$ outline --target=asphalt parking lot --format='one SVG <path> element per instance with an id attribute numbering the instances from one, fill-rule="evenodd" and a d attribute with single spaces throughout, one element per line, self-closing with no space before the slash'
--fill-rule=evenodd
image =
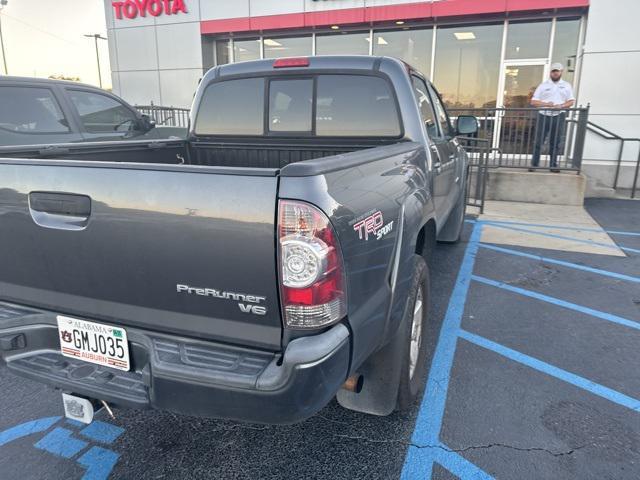
<path id="1" fill-rule="evenodd" d="M 0 370 L 0 473 L 1 479 L 208 478 L 243 479 L 267 478 L 468 479 L 638 479 L 640 473 L 640 202 L 615 200 L 588 200 L 586 208 L 612 241 L 610 245 L 578 236 L 578 227 L 557 225 L 552 233 L 526 221 L 488 221 L 469 218 L 461 244 L 439 247 L 432 262 L 431 365 L 425 396 L 410 412 L 377 418 L 342 410 L 334 401 L 310 421 L 291 426 L 268 426 L 181 417 L 166 413 L 117 410 L 115 421 L 102 412 L 89 428 L 63 420 L 60 393 Z M 508 245 L 486 241 L 489 228 L 539 239 L 538 244 Z M 585 246 L 599 247 L 600 253 L 549 248 L 547 242 L 560 237 Z"/>

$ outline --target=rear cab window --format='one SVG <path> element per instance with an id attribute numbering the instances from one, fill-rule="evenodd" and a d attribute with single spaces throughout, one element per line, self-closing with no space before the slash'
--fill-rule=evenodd
<path id="1" fill-rule="evenodd" d="M 31 134 L 64 133 L 70 132 L 69 124 L 63 113 L 61 108 L 52 91 L 47 88 L 7 86 L 0 86 L 0 128 L 13 132 Z"/>
<path id="2" fill-rule="evenodd" d="M 319 74 L 315 75 L 267 78 L 263 77 L 256 78 L 224 80 L 210 84 L 203 94 L 195 124 L 195 135 L 211 136 L 222 135 L 247 136 L 282 136 L 398 138 L 403 134 L 398 106 L 391 84 L 384 78 L 371 75 Z"/>

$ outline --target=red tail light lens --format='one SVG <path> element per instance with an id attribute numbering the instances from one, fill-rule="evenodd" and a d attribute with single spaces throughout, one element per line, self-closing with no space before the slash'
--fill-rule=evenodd
<path id="1" fill-rule="evenodd" d="M 287 327 L 301 329 L 322 327 L 336 322 L 345 316 L 346 312 L 345 274 L 342 256 L 335 232 L 327 217 L 318 209 L 306 203 L 281 199 L 279 203 L 279 255 L 281 274 L 281 283 L 280 287 L 285 323 Z"/>
<path id="2" fill-rule="evenodd" d="M 273 64 L 273 68 L 283 68 L 304 67 L 308 67 L 310 63 L 309 58 L 305 57 L 299 57 L 297 58 L 286 58 L 276 59 Z"/>

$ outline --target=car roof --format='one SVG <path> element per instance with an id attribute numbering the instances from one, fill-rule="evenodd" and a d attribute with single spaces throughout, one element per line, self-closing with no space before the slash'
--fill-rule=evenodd
<path id="1" fill-rule="evenodd" d="M 56 84 L 68 86 L 73 86 L 96 90 L 99 91 L 105 91 L 97 87 L 87 84 L 74 81 L 54 79 L 30 77 L 12 76 L 0 76 L 0 83 L 18 83 L 41 84 L 49 85 Z"/>
<path id="2" fill-rule="evenodd" d="M 397 67 L 406 68 L 405 64 L 401 61 L 393 57 L 362 55 L 328 55 L 324 56 L 309 56 L 303 57 L 309 59 L 309 67 L 301 67 L 283 68 L 281 73 L 302 73 L 306 70 L 333 70 L 337 71 L 344 70 L 359 70 L 372 72 L 380 69 L 381 64 L 392 64 Z M 208 71 L 203 79 L 207 83 L 214 78 L 235 75 L 254 75 L 263 73 L 274 72 L 273 63 L 278 59 L 265 59 L 261 60 L 249 61 L 223 65 L 215 67 Z"/>

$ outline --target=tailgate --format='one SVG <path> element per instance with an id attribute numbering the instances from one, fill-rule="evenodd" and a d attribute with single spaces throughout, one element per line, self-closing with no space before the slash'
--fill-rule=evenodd
<path id="1" fill-rule="evenodd" d="M 154 166 L 58 161 L 0 160 L 0 299 L 52 310 L 81 318 L 214 339 L 275 350 L 280 348 L 281 326 L 276 275 L 275 222 L 277 178 L 275 170 L 231 169 L 185 166 Z"/>

